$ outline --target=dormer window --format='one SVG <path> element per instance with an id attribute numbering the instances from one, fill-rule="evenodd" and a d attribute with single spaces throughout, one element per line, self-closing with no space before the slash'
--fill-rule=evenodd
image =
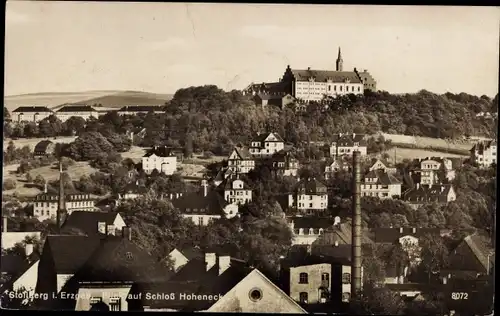
<path id="1" fill-rule="evenodd" d="M 313 228 L 310 228 L 309 231 L 309 235 L 314 235 L 314 232 Z"/>

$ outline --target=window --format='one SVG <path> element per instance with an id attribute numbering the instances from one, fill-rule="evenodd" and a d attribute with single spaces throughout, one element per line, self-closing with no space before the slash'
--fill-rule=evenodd
<path id="1" fill-rule="evenodd" d="M 351 274 L 349 273 L 343 273 L 342 276 L 342 282 L 343 284 L 347 284 L 351 283 Z"/>
<path id="2" fill-rule="evenodd" d="M 302 284 L 308 284 L 308 274 L 306 273 L 300 273 L 299 278 L 299 283 Z"/>
<path id="3" fill-rule="evenodd" d="M 110 307 L 110 311 L 121 311 L 121 299 L 118 297 L 112 297 L 111 296 L 109 305 Z"/>
<path id="4" fill-rule="evenodd" d="M 199 217 L 198 220 L 198 225 L 202 226 L 203 224 L 203 217 Z"/>
<path id="5" fill-rule="evenodd" d="M 342 295 L 342 301 L 344 302 L 348 302 L 350 299 L 350 293 L 348 292 L 344 292 Z"/>
<path id="6" fill-rule="evenodd" d="M 324 286 L 328 287 L 329 285 L 329 273 L 322 273 L 321 277 L 322 285 L 323 286 Z"/>
<path id="7" fill-rule="evenodd" d="M 308 293 L 306 292 L 300 292 L 299 297 L 300 303 L 307 303 L 308 301 Z"/>
<path id="8" fill-rule="evenodd" d="M 349 86 L 346 86 L 346 92 L 350 91 L 349 90 Z"/>
<path id="9" fill-rule="evenodd" d="M 90 305 L 91 307 L 96 304 L 102 302 L 102 298 L 100 297 L 91 297 L 90 300 Z"/>
<path id="10" fill-rule="evenodd" d="M 261 300 L 263 295 L 261 290 L 257 288 L 253 288 L 249 293 L 249 296 L 251 300 L 255 302 Z"/>
<path id="11" fill-rule="evenodd" d="M 133 256 L 131 252 L 126 252 L 126 255 L 125 253 L 127 260 L 132 260 L 133 258 Z"/>

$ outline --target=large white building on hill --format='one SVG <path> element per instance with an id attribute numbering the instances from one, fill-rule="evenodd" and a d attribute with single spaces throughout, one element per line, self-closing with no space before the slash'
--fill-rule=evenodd
<path id="1" fill-rule="evenodd" d="M 340 48 L 336 62 L 336 70 L 316 70 L 309 67 L 306 69 L 293 69 L 288 65 L 283 76 L 279 82 L 275 82 L 249 85 L 244 91 L 244 93 L 262 96 L 275 95 L 284 96 L 288 94 L 299 100 L 308 101 L 320 101 L 326 96 L 333 97 L 351 94 L 363 94 L 365 90 L 376 91 L 376 80 L 365 70 L 361 73 L 355 68 L 351 71 L 345 71 L 343 68 L 343 60 Z"/>

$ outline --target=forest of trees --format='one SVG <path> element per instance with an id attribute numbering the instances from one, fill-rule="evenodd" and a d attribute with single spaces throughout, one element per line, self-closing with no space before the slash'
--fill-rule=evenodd
<path id="1" fill-rule="evenodd" d="M 146 128 L 146 136 L 138 143 L 143 146 L 160 145 L 183 147 L 188 144 L 196 151 L 210 151 L 216 154 L 226 154 L 235 144 L 248 142 L 257 132 L 268 131 L 276 131 L 292 144 L 297 145 L 303 142 L 328 140 L 335 134 L 341 132 L 351 132 L 373 134 L 380 132 L 442 138 L 456 138 L 469 135 L 494 137 L 497 118 L 475 117 L 478 112 L 487 112 L 496 113 L 498 105 L 498 94 L 493 100 L 486 96 L 477 97 L 463 93 L 457 94 L 448 93 L 439 95 L 423 90 L 414 94 L 394 95 L 387 92 L 368 92 L 363 96 L 349 95 L 310 104 L 305 112 L 296 113 L 292 108 L 281 109 L 271 106 L 264 108 L 257 106 L 250 96 L 245 96 L 239 91 L 225 92 L 215 86 L 208 85 L 177 90 L 172 100 L 167 102 L 165 114 L 152 114 L 124 117 L 112 112 L 97 119 L 92 119 L 87 122 L 80 118 L 74 117 L 63 123 L 54 116 L 45 119 L 37 124 L 33 123 L 24 124 L 4 123 L 4 137 L 49 137 L 59 135 L 79 135 L 84 132 L 99 132 L 107 137 L 111 133 L 123 134 L 135 128 Z M 4 107 L 4 118 L 10 115 Z"/>

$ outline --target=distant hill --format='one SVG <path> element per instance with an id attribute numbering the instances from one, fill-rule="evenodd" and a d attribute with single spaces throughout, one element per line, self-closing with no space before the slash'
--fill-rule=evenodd
<path id="1" fill-rule="evenodd" d="M 103 96 L 86 100 L 79 102 L 90 105 L 100 105 L 106 108 L 119 108 L 128 105 L 136 105 L 140 106 L 155 105 L 164 105 L 167 101 L 171 99 L 173 95 L 167 94 L 157 94 L 145 92 L 127 91 L 123 91 L 115 94 Z"/>
<path id="2" fill-rule="evenodd" d="M 133 91 L 128 91 L 111 90 L 107 91 L 66 92 L 59 93 L 57 92 L 48 92 L 27 94 L 8 96 L 4 96 L 4 104 L 10 112 L 21 106 L 46 106 L 50 108 L 58 108 L 61 104 L 71 103 L 102 104 L 102 107 L 110 107 L 114 108 L 126 105 L 163 105 L 166 101 L 171 99 L 173 95 L 165 94 L 157 94 L 145 92 Z"/>

